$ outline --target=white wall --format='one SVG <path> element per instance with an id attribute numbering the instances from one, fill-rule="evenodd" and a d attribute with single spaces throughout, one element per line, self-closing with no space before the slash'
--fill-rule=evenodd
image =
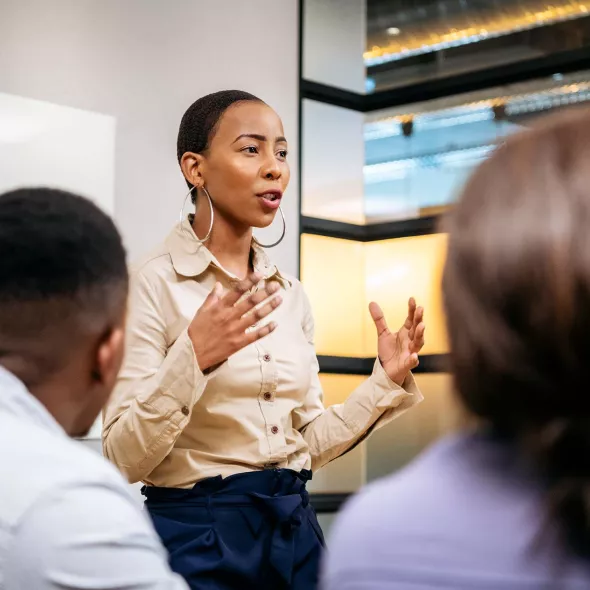
<path id="1" fill-rule="evenodd" d="M 113 117 L 8 94 L 0 93 L 0 193 L 26 184 L 37 186 L 59 186 L 77 193 L 85 195 L 110 214 L 114 213 L 115 201 L 114 193 L 115 141 L 116 124 Z M 90 144 L 83 150 L 79 146 L 86 143 Z"/>
<path id="2" fill-rule="evenodd" d="M 283 244 L 270 252 L 278 265 L 286 272 L 297 274 L 298 227 L 297 180 L 298 46 L 298 9 L 296 0 L 65 0 L 0 0 L 0 92 L 112 116 L 116 121 L 115 181 L 115 217 L 124 235 L 131 258 L 135 258 L 151 248 L 166 235 L 176 220 L 185 192 L 185 186 L 176 162 L 176 135 L 181 116 L 189 105 L 202 94 L 226 88 L 244 89 L 259 96 L 273 106 L 282 116 L 289 141 L 293 180 L 283 206 L 288 222 L 288 232 Z M 80 151 L 92 149 L 81 142 L 77 147 Z"/>
<path id="3" fill-rule="evenodd" d="M 176 137 L 180 120 L 187 107 L 197 98 L 215 90 L 237 88 L 254 93 L 274 107 L 282 117 L 289 142 L 293 178 L 283 205 L 289 228 L 283 244 L 269 252 L 282 271 L 298 275 L 298 226 L 297 147 L 298 105 L 298 9 L 296 0 L 50 0 L 0 0 L 0 90 L 12 125 L 17 124 L 15 107 L 29 117 L 32 105 L 43 114 L 54 112 L 52 130 L 68 111 L 82 129 L 61 133 L 59 149 L 52 154 L 44 134 L 42 151 L 36 150 L 38 162 L 31 161 L 30 182 L 60 184 L 61 178 L 68 188 L 92 197 L 107 191 L 103 185 L 92 190 L 87 183 L 100 182 L 111 186 L 109 206 L 123 234 L 131 259 L 135 259 L 159 243 L 176 221 L 186 190 L 176 159 Z M 96 126 L 87 121 L 108 121 L 110 135 L 114 134 L 114 171 L 107 158 L 96 156 L 99 137 Z M 0 167 L 0 186 L 15 185 L 14 165 L 9 173 Z M 74 174 L 54 174 L 52 169 L 60 165 L 77 167 Z M 0 136 L 14 140 L 6 121 L 0 117 Z M 263 241 L 269 241 L 281 231 L 278 225 L 268 230 Z M 75 145 L 63 145 L 65 137 L 74 138 Z M 22 159 L 19 155 L 19 177 L 23 177 Z M 92 448 L 100 448 L 92 441 L 85 442 Z M 26 129 L 26 121 L 21 121 L 20 129 Z M 6 140 L 3 151 L 11 148 Z M 51 137 L 59 146 L 55 132 Z"/>

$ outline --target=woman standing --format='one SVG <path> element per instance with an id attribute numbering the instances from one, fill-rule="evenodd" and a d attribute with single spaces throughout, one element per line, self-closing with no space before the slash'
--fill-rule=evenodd
<path id="1" fill-rule="evenodd" d="M 379 306 L 370 305 L 378 332 L 379 356 L 372 374 L 343 404 L 324 409 L 313 340 L 313 322 L 309 303 L 299 281 L 280 272 L 268 259 L 262 245 L 253 240 L 252 227 L 268 227 L 280 210 L 281 198 L 288 184 L 287 143 L 279 116 L 260 99 L 241 91 L 223 91 L 197 100 L 183 116 L 178 137 L 178 160 L 196 206 L 195 214 L 181 219 L 167 240 L 133 270 L 126 362 L 106 414 L 103 435 L 104 453 L 134 482 L 143 480 L 147 507 L 170 556 L 172 569 L 184 575 L 193 589 L 282 589 L 309 590 L 316 587 L 323 537 L 304 487 L 313 472 L 352 448 L 373 429 L 390 421 L 422 399 L 409 371 L 416 366 L 424 335 L 423 312 L 411 299 L 407 321 L 396 334 L 389 331 Z"/>

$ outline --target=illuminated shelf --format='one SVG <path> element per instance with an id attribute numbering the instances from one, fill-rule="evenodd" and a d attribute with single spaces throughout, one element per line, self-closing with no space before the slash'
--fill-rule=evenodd
<path id="1" fill-rule="evenodd" d="M 482 13 L 459 19 L 450 26 L 445 21 L 436 29 L 431 22 L 424 29 L 410 30 L 392 38 L 383 46 L 374 46 L 363 54 L 364 62 L 367 67 L 393 62 L 424 54 L 467 45 L 495 38 L 588 16 L 590 12 L 590 3 L 574 1 L 556 1 L 550 4 L 539 2 L 529 6 L 518 4 L 505 11 L 497 9 L 488 14 Z"/>
<path id="2" fill-rule="evenodd" d="M 377 340 L 374 325 L 368 311 L 369 301 L 376 301 L 380 304 L 392 329 L 401 326 L 407 314 L 407 301 L 410 296 L 415 297 L 419 305 L 424 306 L 427 326 L 426 344 L 423 350 L 424 355 L 438 355 L 448 353 L 448 348 L 440 284 L 446 251 L 446 235 L 439 233 L 414 237 L 363 242 L 306 234 L 301 235 L 301 277 L 314 311 L 316 331 L 315 340 L 317 354 L 326 357 L 354 357 L 361 367 L 363 359 L 375 357 Z"/>

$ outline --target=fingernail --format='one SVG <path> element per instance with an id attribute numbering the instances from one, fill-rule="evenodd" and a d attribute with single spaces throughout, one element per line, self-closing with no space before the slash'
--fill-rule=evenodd
<path id="1" fill-rule="evenodd" d="M 274 321 L 269 323 L 269 327 L 271 331 L 275 330 L 275 329 L 277 326 L 276 321 L 275 323 Z"/>

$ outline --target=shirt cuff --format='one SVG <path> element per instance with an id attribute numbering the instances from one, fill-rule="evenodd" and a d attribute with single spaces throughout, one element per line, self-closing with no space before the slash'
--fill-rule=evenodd
<path id="1" fill-rule="evenodd" d="M 374 431 L 388 424 L 416 405 L 423 401 L 424 397 L 419 388 L 412 373 L 409 373 L 401 386 L 392 381 L 383 368 L 378 357 L 375 362 L 373 372 L 370 379 L 381 392 L 376 402 L 376 407 L 380 414 L 377 419 L 364 434 L 363 439 L 367 437 Z"/>
<path id="2" fill-rule="evenodd" d="M 408 374 L 401 386 L 391 380 L 384 369 L 378 357 L 375 362 L 372 374 L 370 378 L 376 388 L 382 393 L 377 400 L 376 407 L 383 410 L 392 409 L 397 407 L 409 398 L 412 399 L 412 405 L 423 400 L 423 396 L 418 387 L 412 373 Z"/>

